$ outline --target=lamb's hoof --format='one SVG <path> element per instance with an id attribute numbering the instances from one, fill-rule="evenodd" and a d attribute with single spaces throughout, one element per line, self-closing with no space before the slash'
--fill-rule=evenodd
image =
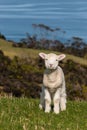
<path id="1" fill-rule="evenodd" d="M 41 109 L 42 111 L 43 107 L 40 103 L 39 105 L 40 111 Z"/>
<path id="2" fill-rule="evenodd" d="M 45 109 L 45 113 L 50 113 L 51 108 L 47 109 Z"/>
<path id="3" fill-rule="evenodd" d="M 59 114 L 59 110 L 54 110 L 55 115 L 56 114 Z"/>
<path id="4" fill-rule="evenodd" d="M 55 114 L 59 114 L 59 112 L 54 112 Z"/>
<path id="5" fill-rule="evenodd" d="M 62 107 L 61 106 L 61 111 L 65 111 L 66 110 L 66 106 Z"/>
<path id="6" fill-rule="evenodd" d="M 45 113 L 50 113 L 50 110 L 45 110 Z"/>
<path id="7" fill-rule="evenodd" d="M 61 109 L 61 111 L 66 111 L 66 109 Z"/>

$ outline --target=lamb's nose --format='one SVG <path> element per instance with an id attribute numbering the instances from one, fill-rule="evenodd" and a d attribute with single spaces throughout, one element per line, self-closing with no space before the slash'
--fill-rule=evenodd
<path id="1" fill-rule="evenodd" d="M 52 65 L 54 64 L 50 64 L 50 67 L 54 66 Z"/>

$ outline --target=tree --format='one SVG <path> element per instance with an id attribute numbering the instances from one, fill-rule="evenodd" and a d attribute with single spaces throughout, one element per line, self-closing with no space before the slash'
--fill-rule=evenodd
<path id="1" fill-rule="evenodd" d="M 6 37 L 2 34 L 0 32 L 0 38 L 6 40 Z"/>

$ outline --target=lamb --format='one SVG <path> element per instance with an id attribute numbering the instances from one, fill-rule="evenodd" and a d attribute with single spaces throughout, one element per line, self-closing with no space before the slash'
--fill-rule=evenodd
<path id="1" fill-rule="evenodd" d="M 39 56 L 45 61 L 45 65 L 46 69 L 44 72 L 43 79 L 43 83 L 42 90 L 40 94 L 40 103 L 39 105 L 40 109 L 45 109 L 45 112 L 48 113 L 51 111 L 51 103 L 53 103 L 53 104 L 54 108 L 53 106 L 54 113 L 58 114 L 61 111 L 59 110 L 63 111 L 66 110 L 66 92 L 65 81 L 64 74 L 61 67 L 59 66 L 58 65 L 59 61 L 63 60 L 65 58 L 65 54 L 63 54 L 57 55 L 53 53 L 47 54 L 46 54 L 42 52 L 43 53 L 39 53 Z"/>

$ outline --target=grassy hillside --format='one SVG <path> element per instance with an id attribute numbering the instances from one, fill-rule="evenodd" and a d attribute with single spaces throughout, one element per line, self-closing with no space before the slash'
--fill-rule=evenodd
<path id="1" fill-rule="evenodd" d="M 67 106 L 67 110 L 64 112 L 59 113 L 61 114 L 56 115 L 52 112 L 48 114 L 44 113 L 45 112 L 38 109 L 39 100 L 37 99 L 17 98 L 1 98 L 0 101 L 0 130 L 87 130 L 87 103 L 86 101 L 78 102 L 68 101 Z M 18 60 L 18 62 L 16 58 L 12 58 L 15 56 L 22 57 L 32 57 L 30 58 L 35 59 L 38 57 L 38 53 L 42 51 L 48 53 L 52 52 L 53 51 L 39 50 L 12 47 L 12 43 L 4 40 L 0 40 L 0 48 L 4 53 L 7 57 L 8 56 L 14 60 L 10 60 L 10 65 L 9 62 L 3 54 L 1 55 L 1 59 L 0 70 L 1 80 L 0 84 L 2 85 L 3 91 L 5 88 L 5 91 L 11 89 L 11 92 L 19 92 L 19 90 L 26 92 L 28 92 L 28 95 L 32 93 L 33 92 L 34 97 L 35 95 L 34 91 L 37 92 L 36 85 L 38 89 L 37 83 L 39 83 L 42 81 L 41 77 L 41 73 L 37 71 L 39 69 L 33 70 L 36 68 L 32 66 L 32 64 L 24 62 L 25 61 Z M 77 92 L 77 97 L 79 97 L 79 91 L 78 87 L 80 87 L 82 91 L 83 89 L 86 97 L 87 97 L 87 87 L 85 86 L 79 86 L 85 84 L 85 80 L 83 79 L 87 79 L 85 75 L 86 71 L 86 67 L 84 67 L 84 69 L 80 67 L 78 71 L 79 66 L 74 64 L 78 63 L 82 65 L 86 65 L 87 67 L 87 60 L 82 58 L 76 57 L 68 54 L 65 60 L 70 59 L 76 62 L 77 63 L 70 62 L 70 69 L 68 66 L 68 71 L 66 71 L 66 76 L 67 86 L 70 87 L 70 91 L 73 92 L 72 86 L 76 85 L 77 84 L 73 84 L 74 82 L 79 83 L 75 88 L 77 88 L 76 94 Z M 66 62 L 65 70 L 67 70 L 67 67 L 69 63 Z M 71 93 L 73 97 L 75 97 L 75 93 Z M 36 79 L 35 80 L 34 84 L 32 79 Z M 29 73 L 33 71 L 35 73 Z M 82 82 L 81 84 L 82 78 L 84 82 Z M 60 53 L 56 52 L 54 52 L 58 54 Z M 39 78 L 37 80 L 36 76 L 37 77 Z"/>
<path id="2" fill-rule="evenodd" d="M 87 130 L 87 102 L 68 102 L 67 105 L 67 109 L 65 112 L 61 112 L 61 113 L 57 115 L 52 112 L 48 114 L 43 112 L 44 111 L 39 110 L 38 106 L 39 102 L 39 101 L 34 99 L 20 98 L 21 99 L 15 98 L 10 99 L 2 98 L 0 100 L 0 130 Z"/>
<path id="3" fill-rule="evenodd" d="M 13 56 L 18 56 L 23 58 L 24 57 L 28 57 L 28 56 L 32 58 L 37 58 L 38 57 L 38 53 L 42 51 L 47 53 L 54 52 L 53 51 L 42 50 L 38 50 L 23 48 L 18 48 L 12 47 L 12 43 L 10 42 L 8 42 L 4 40 L 0 39 L 0 49 L 3 50 L 4 54 L 10 57 L 11 58 L 15 57 Z M 69 59 L 71 59 L 77 63 L 84 65 L 86 65 L 87 67 L 87 60 L 82 58 L 70 55 L 67 55 L 66 60 Z M 57 52 L 55 52 L 53 53 L 60 54 Z"/>

